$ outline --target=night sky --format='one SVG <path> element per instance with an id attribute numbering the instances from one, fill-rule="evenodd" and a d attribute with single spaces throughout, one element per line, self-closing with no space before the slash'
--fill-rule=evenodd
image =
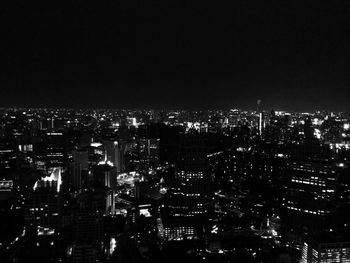
<path id="1" fill-rule="evenodd" d="M 164 0 L 112 0 L 90 1 L 85 0 L 51 1 L 5 0 L 0 3 L 1 8 L 0 27 L 1 39 L 0 107 L 12 106 L 41 107 L 171 108 L 204 109 L 241 107 L 245 109 L 254 109 L 257 99 L 262 99 L 264 109 L 309 110 L 322 109 L 350 111 L 349 55 L 350 51 L 350 0 L 344 0 L 285 0 L 192 1 Z"/>

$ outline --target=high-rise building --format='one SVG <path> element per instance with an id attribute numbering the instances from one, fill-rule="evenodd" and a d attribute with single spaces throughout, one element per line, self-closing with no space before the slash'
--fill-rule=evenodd
<path id="1" fill-rule="evenodd" d="M 342 235 L 337 235 L 330 233 L 320 233 L 316 235 L 309 235 L 305 237 L 302 250 L 301 263 L 336 263 L 334 262 L 349 263 L 350 261 L 350 239 L 346 238 Z"/>
<path id="2" fill-rule="evenodd" d="M 262 109 L 262 100 L 258 99 L 260 100 L 257 100 L 257 111 L 259 115 L 258 125 L 259 135 L 262 136 L 263 130 L 265 128 L 264 113 Z"/>
<path id="3" fill-rule="evenodd" d="M 124 154 L 122 148 L 117 141 L 105 141 L 104 140 L 103 145 L 105 152 L 105 160 L 111 162 L 116 168 L 118 173 L 123 172 L 124 170 Z"/>
<path id="4" fill-rule="evenodd" d="M 48 132 L 46 135 L 46 160 L 48 168 L 55 167 L 64 167 L 66 162 L 66 149 L 65 136 L 63 132 Z"/>
<path id="5" fill-rule="evenodd" d="M 259 112 L 259 128 L 258 126 L 259 130 L 259 135 L 262 136 L 264 128 L 265 128 L 264 114 L 263 112 Z"/>
<path id="6" fill-rule="evenodd" d="M 285 194 L 282 205 L 286 208 L 286 221 L 296 227 L 303 227 L 312 230 L 318 230 L 332 228 L 334 215 L 335 215 L 337 206 L 337 192 L 339 184 L 338 179 L 341 172 L 344 168 L 341 164 L 337 164 L 329 161 L 294 160 L 287 163 L 284 173 L 284 184 Z"/>
<path id="7" fill-rule="evenodd" d="M 50 186 L 39 186 L 36 190 L 32 192 L 25 208 L 25 221 L 27 226 L 37 228 L 38 234 L 49 234 L 55 231 L 60 225 L 60 202 L 59 193 L 57 193 L 55 185 Z"/>
<path id="8" fill-rule="evenodd" d="M 70 181 L 73 186 L 77 189 L 79 189 L 82 187 L 84 183 L 87 183 L 87 175 L 89 167 L 88 158 L 88 151 L 85 151 L 82 150 L 78 151 L 73 151 L 73 161 L 70 165 L 70 174 L 71 176 Z"/>
<path id="9" fill-rule="evenodd" d="M 209 150 L 206 144 L 205 137 L 199 134 L 189 134 L 183 136 L 181 141 L 178 164 L 175 173 L 175 180 L 170 187 L 166 197 L 165 206 L 166 212 L 162 219 L 164 232 L 171 234 L 171 238 L 175 240 L 179 240 L 183 238 L 184 230 L 189 237 L 198 237 L 203 230 L 203 226 L 205 225 L 205 221 L 207 210 L 206 204 L 208 199 L 209 189 L 210 172 L 207 157 Z M 173 236 L 178 232 L 179 236 Z"/>
<path id="10" fill-rule="evenodd" d="M 75 263 L 95 263 L 96 261 L 97 256 L 96 249 L 90 244 L 77 244 L 73 246 L 72 251 L 72 262 Z"/>
<path id="11" fill-rule="evenodd" d="M 77 246 L 87 244 L 91 245 L 97 254 L 102 251 L 103 243 L 103 229 L 102 218 L 105 211 L 105 192 L 103 189 L 99 189 L 95 188 L 95 189 L 89 191 L 81 192 L 78 198 L 79 208 L 76 215 L 75 234 L 75 243 Z"/>
<path id="12" fill-rule="evenodd" d="M 144 168 L 154 167 L 154 166 L 158 165 L 159 161 L 159 139 L 140 139 L 139 142 L 138 147 L 139 145 L 139 151 L 140 165 Z"/>
<path id="13" fill-rule="evenodd" d="M 56 132 L 52 131 L 48 132 L 40 130 L 37 137 L 35 139 L 34 151 L 35 155 L 35 159 L 37 167 L 42 167 L 42 170 L 50 170 L 51 168 L 62 167 L 66 165 L 67 152 L 66 151 L 66 138 L 64 132 Z"/>
<path id="14" fill-rule="evenodd" d="M 0 170 L 3 170 L 4 172 L 14 167 L 16 159 L 16 149 L 15 142 L 12 140 L 1 139 L 0 142 Z"/>
<path id="15" fill-rule="evenodd" d="M 62 181 L 61 174 L 61 168 L 56 168 L 50 175 L 42 178 L 35 183 L 33 190 L 30 194 L 29 199 L 26 205 L 25 210 L 25 219 L 26 225 L 32 227 L 36 227 L 39 233 L 43 230 L 42 234 L 50 233 L 61 225 L 61 204 L 60 190 Z"/>
<path id="16" fill-rule="evenodd" d="M 93 168 L 92 172 L 93 176 L 93 180 L 94 182 L 99 184 L 100 187 L 104 187 L 105 199 L 105 208 L 103 211 L 106 213 L 114 213 L 114 206 L 115 208 L 114 202 L 115 202 L 114 198 L 117 185 L 117 175 L 118 175 L 116 167 L 112 166 L 107 163 L 102 163 Z"/>

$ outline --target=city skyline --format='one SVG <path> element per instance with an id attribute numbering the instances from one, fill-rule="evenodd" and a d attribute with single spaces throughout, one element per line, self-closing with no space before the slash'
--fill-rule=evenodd
<path id="1" fill-rule="evenodd" d="M 276 111 L 263 112 L 261 100 L 255 111 L 235 110 L 190 111 L 186 110 L 171 110 L 45 109 L 0 109 L 0 257 L 5 262 L 90 262 L 121 263 L 191 262 L 216 263 L 243 262 L 278 262 L 282 258 L 291 263 L 313 263 L 315 257 L 323 262 L 349 262 L 350 190 L 350 113 L 324 112 L 305 113 Z"/>
<path id="2" fill-rule="evenodd" d="M 74 0 L 52 1 L 0 0 L 0 154 L 0 263 L 54 262 L 61 263 L 238 263 L 350 263 L 350 0 L 236 0 L 232 1 L 138 0 Z"/>

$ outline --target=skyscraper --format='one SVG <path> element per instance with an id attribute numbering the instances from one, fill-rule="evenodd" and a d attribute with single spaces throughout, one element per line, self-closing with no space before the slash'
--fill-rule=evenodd
<path id="1" fill-rule="evenodd" d="M 177 240 L 181 239 L 185 236 L 192 237 L 198 237 L 203 230 L 207 211 L 206 204 L 209 191 L 210 172 L 207 158 L 208 148 L 206 145 L 205 137 L 199 134 L 186 134 L 181 138 L 178 164 L 175 173 L 175 180 L 172 184 L 166 199 L 166 215 L 163 217 L 164 231 L 166 237 Z"/>

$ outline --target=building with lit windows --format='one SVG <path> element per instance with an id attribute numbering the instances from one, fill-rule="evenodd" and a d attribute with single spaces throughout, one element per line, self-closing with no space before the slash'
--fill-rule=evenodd
<path id="1" fill-rule="evenodd" d="M 164 238 L 165 238 L 170 241 L 175 240 L 179 241 L 180 240 L 188 239 L 192 239 L 196 237 L 196 231 L 193 225 L 189 224 L 191 225 L 186 226 L 182 223 L 178 226 L 177 226 L 173 224 L 166 225 L 164 228 Z"/>
<path id="2" fill-rule="evenodd" d="M 158 139 L 140 139 L 139 142 L 139 156 L 141 165 L 146 168 L 151 167 L 158 165 L 159 161 L 159 144 L 160 140 Z"/>
<path id="3" fill-rule="evenodd" d="M 66 141 L 65 134 L 62 132 L 48 132 L 46 135 L 46 158 L 47 166 L 50 167 L 64 167 L 66 159 L 66 144 L 65 139 Z"/>
<path id="4" fill-rule="evenodd" d="M 39 130 L 37 135 L 35 138 L 34 150 L 35 158 L 35 162 L 38 169 L 44 170 L 49 169 L 53 167 L 64 167 L 66 164 L 67 155 L 66 140 L 66 135 L 62 132 L 47 132 L 43 130 Z"/>
<path id="5" fill-rule="evenodd" d="M 330 233 L 324 233 L 314 236 L 306 236 L 303 245 L 301 260 L 300 263 L 334 263 L 338 262 L 345 263 L 350 263 L 350 239 L 346 239 L 342 236 L 337 236 Z"/>
<path id="6" fill-rule="evenodd" d="M 13 180 L 7 180 L 3 179 L 2 181 L 0 178 L 0 201 L 3 200 L 5 200 L 13 196 L 14 192 L 13 190 L 14 186 L 14 184 Z"/>
<path id="7" fill-rule="evenodd" d="M 210 180 L 208 160 L 207 161 L 208 148 L 206 147 L 204 138 L 199 135 L 190 135 L 183 138 L 183 142 L 180 148 L 179 161 L 175 173 L 175 181 L 170 189 L 170 193 L 167 200 L 168 212 L 171 216 L 178 217 L 195 217 L 197 218 L 204 217 L 206 213 L 206 209 L 205 205 L 209 188 L 209 184 Z"/>
<path id="8" fill-rule="evenodd" d="M 199 238 L 198 234 L 202 231 L 201 226 L 194 224 L 193 219 L 189 218 L 181 218 L 168 217 L 161 219 L 159 218 L 157 221 L 158 234 L 163 240 L 172 241 L 177 241 L 195 239 Z"/>
<path id="9" fill-rule="evenodd" d="M 344 167 L 341 165 L 327 161 L 308 161 L 291 161 L 287 163 L 284 173 L 284 183 L 285 195 L 283 198 L 282 204 L 286 211 L 285 221 L 293 226 L 303 227 L 312 230 L 328 229 L 333 226 L 332 218 L 336 211 L 338 185 L 339 185 L 338 179 Z"/>
<path id="10" fill-rule="evenodd" d="M 208 148 L 205 142 L 205 138 L 199 134 L 189 134 L 182 137 L 182 142 L 180 146 L 179 159 L 175 172 L 175 179 L 171 184 L 165 198 L 165 206 L 163 216 L 164 237 L 167 239 L 178 240 L 183 240 L 182 236 L 198 237 L 203 230 L 205 224 L 207 212 L 207 204 L 209 191 L 210 173 L 207 157 L 208 153 Z"/>
<path id="11" fill-rule="evenodd" d="M 56 183 L 52 183 L 51 182 L 52 186 L 48 186 L 46 182 L 46 186 L 42 185 L 40 186 L 30 194 L 30 197 L 26 206 L 25 207 L 25 222 L 27 226 L 37 228 L 38 234 L 42 233 L 43 234 L 52 233 L 56 228 L 60 226 L 60 201 L 59 194 L 56 190 Z"/>
<path id="12" fill-rule="evenodd" d="M 25 222 L 27 226 L 32 227 L 37 229 L 39 235 L 49 235 L 53 233 L 57 228 L 61 226 L 61 198 L 60 194 L 62 181 L 62 168 L 55 168 L 50 175 L 42 178 L 35 183 L 32 191 L 29 196 L 29 199 L 25 207 Z"/>
<path id="13" fill-rule="evenodd" d="M 8 170 L 12 167 L 14 167 L 16 159 L 16 149 L 15 142 L 11 140 L 5 140 L 1 139 L 0 142 L 0 170 L 4 171 Z"/>

